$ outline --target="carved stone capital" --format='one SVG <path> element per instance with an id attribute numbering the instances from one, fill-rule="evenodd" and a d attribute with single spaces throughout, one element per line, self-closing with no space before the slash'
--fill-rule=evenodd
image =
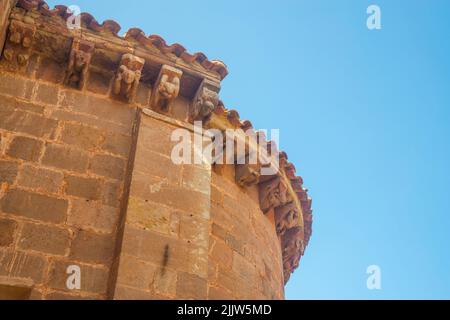
<path id="1" fill-rule="evenodd" d="M 136 95 L 145 62 L 145 60 L 131 54 L 123 54 L 119 68 L 116 73 L 114 81 L 113 90 L 113 94 L 129 102 L 133 101 Z"/>
<path id="2" fill-rule="evenodd" d="M 157 80 L 153 88 L 151 100 L 151 106 L 155 111 L 160 112 L 166 113 L 170 111 L 174 100 L 178 97 L 180 90 L 181 77 L 183 73 L 182 71 L 176 68 L 167 65 L 163 65 L 160 72 Z"/>
<path id="3" fill-rule="evenodd" d="M 28 64 L 30 58 L 32 42 L 36 32 L 36 27 L 33 25 L 27 24 L 20 21 L 12 20 L 10 24 L 4 51 L 3 56 L 9 66 L 14 70 L 25 68 Z"/>
<path id="4" fill-rule="evenodd" d="M 277 233 L 281 236 L 284 235 L 287 230 L 293 228 L 298 225 L 300 214 L 299 210 L 294 202 L 292 202 L 282 206 L 280 206 L 275 209 L 275 220 Z"/>
<path id="5" fill-rule="evenodd" d="M 220 90 L 220 84 L 206 79 L 204 79 L 201 84 L 197 92 L 190 108 L 189 117 L 189 122 L 193 123 L 195 121 L 202 121 L 205 125 L 210 121 L 213 110 L 217 107 L 219 100 L 218 94 Z"/>
<path id="6" fill-rule="evenodd" d="M 96 46 L 92 43 L 78 39 L 74 39 L 72 45 L 69 61 L 66 73 L 65 81 L 66 85 L 72 86 L 81 90 L 83 89 L 87 78 L 88 69 L 90 64 L 95 47 Z"/>
<path id="7" fill-rule="evenodd" d="M 266 213 L 272 209 L 285 204 L 291 200 L 289 195 L 288 188 L 286 184 L 280 176 L 276 176 L 274 179 L 260 183 L 259 186 L 259 197 L 261 210 Z"/>

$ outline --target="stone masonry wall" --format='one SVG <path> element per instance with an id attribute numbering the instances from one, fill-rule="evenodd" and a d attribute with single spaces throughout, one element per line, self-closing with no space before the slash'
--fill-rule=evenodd
<path id="1" fill-rule="evenodd" d="M 35 285 L 31 298 L 57 299 L 62 298 L 106 298 L 111 264 L 114 257 L 117 226 L 124 187 L 125 175 L 132 139 L 131 134 L 136 115 L 136 109 L 128 105 L 107 100 L 98 95 L 87 93 L 82 94 L 45 81 L 35 81 L 0 71 L 0 224 L 0 275 L 15 278 L 31 278 Z M 68 292 L 66 285 L 66 270 L 69 265 L 81 266 L 82 278 L 82 289 L 75 294 Z"/>
<path id="2" fill-rule="evenodd" d="M 209 259 L 209 275 L 208 282 L 210 299 L 284 299 L 284 286 L 281 250 L 274 228 L 273 216 L 268 217 L 262 213 L 259 204 L 257 187 L 241 188 L 235 183 L 235 171 L 232 166 L 225 166 L 220 174 L 212 172 L 211 201 L 211 229 Z"/>
<path id="3" fill-rule="evenodd" d="M 210 166 L 194 165 L 175 165 L 170 157 L 175 142 L 170 141 L 173 130 L 184 126 L 169 118 L 152 112 L 142 116 L 138 140 L 119 267 L 115 299 L 284 299 L 284 293 L 281 251 L 273 222 L 262 213 L 259 207 L 257 187 L 241 188 L 235 183 L 234 166 L 226 166 L 220 176 L 212 171 Z"/>

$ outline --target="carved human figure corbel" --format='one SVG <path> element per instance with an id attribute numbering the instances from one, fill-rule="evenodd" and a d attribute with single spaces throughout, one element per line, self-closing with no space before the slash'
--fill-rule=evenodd
<path id="1" fill-rule="evenodd" d="M 12 20 L 9 27 L 9 32 L 7 38 L 3 55 L 6 61 L 10 64 L 13 69 L 18 69 L 27 66 L 30 58 L 31 52 L 31 48 L 34 36 L 36 32 L 36 26 L 28 24 L 16 20 Z"/>
<path id="2" fill-rule="evenodd" d="M 202 121 L 204 125 L 210 121 L 212 114 L 214 110 L 217 106 L 219 102 L 219 98 L 218 93 L 220 90 L 220 84 L 206 79 L 204 79 L 201 84 L 197 92 L 190 108 L 189 117 L 189 122 L 193 123 L 195 121 Z"/>
<path id="3" fill-rule="evenodd" d="M 276 228 L 278 235 L 283 236 L 287 230 L 295 227 L 298 225 L 300 214 L 299 209 L 294 201 L 283 206 L 280 206 L 275 209 L 275 218 Z"/>
<path id="4" fill-rule="evenodd" d="M 113 91 L 114 94 L 129 102 L 133 101 L 136 95 L 145 62 L 145 60 L 131 54 L 123 54 L 121 61 L 120 66 L 117 72 L 114 80 Z"/>
<path id="5" fill-rule="evenodd" d="M 285 204 L 289 201 L 291 197 L 289 195 L 287 186 L 283 179 L 279 176 L 276 176 L 274 179 L 260 183 L 259 186 L 259 197 L 261 210 L 266 213 L 272 209 Z"/>
<path id="6" fill-rule="evenodd" d="M 167 65 L 163 65 L 160 72 L 157 80 L 154 86 L 151 99 L 151 106 L 155 111 L 162 112 L 166 113 L 170 111 L 174 100 L 178 97 L 180 90 L 180 85 L 181 81 L 182 71 L 173 67 Z"/>
<path id="7" fill-rule="evenodd" d="M 92 57 L 95 48 L 95 44 L 82 40 L 74 39 L 70 55 L 69 60 L 65 81 L 66 85 L 72 86 L 82 90 L 86 82 L 88 70 Z"/>

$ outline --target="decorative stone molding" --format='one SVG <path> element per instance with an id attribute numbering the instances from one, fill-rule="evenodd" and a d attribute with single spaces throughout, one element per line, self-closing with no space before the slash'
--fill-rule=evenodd
<path id="1" fill-rule="evenodd" d="M 180 90 L 181 77 L 183 73 L 182 71 L 176 68 L 167 65 L 163 65 L 161 69 L 157 80 L 154 86 L 151 99 L 151 107 L 156 111 L 164 113 L 168 113 L 171 109 L 174 100 L 178 97 Z"/>
<path id="2" fill-rule="evenodd" d="M 70 55 L 65 82 L 68 85 L 79 89 L 83 89 L 87 78 L 88 69 L 90 64 L 95 47 L 96 46 L 92 43 L 78 39 L 74 39 Z"/>
<path id="3" fill-rule="evenodd" d="M 134 100 L 139 84 L 145 62 L 145 60 L 131 54 L 123 54 L 121 61 L 120 66 L 116 74 L 114 81 L 113 91 L 114 95 L 119 96 L 126 101 L 131 102 Z"/>
<path id="4" fill-rule="evenodd" d="M 218 94 L 220 90 L 220 84 L 204 79 L 201 84 L 196 94 L 191 106 L 189 117 L 189 122 L 200 121 L 205 125 L 210 121 L 213 111 L 217 107 L 219 100 Z"/>
<path id="5" fill-rule="evenodd" d="M 7 40 L 3 54 L 4 59 L 5 59 L 12 69 L 17 70 L 23 68 L 27 66 L 30 58 L 31 51 L 31 47 L 36 30 L 36 26 L 15 20 L 11 20 L 9 28 L 9 32 L 7 36 Z"/>

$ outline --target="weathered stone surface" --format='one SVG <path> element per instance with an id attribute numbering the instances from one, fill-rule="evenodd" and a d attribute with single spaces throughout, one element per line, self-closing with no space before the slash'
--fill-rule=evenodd
<path id="1" fill-rule="evenodd" d="M 44 84 L 40 84 L 38 88 L 36 97 L 36 101 L 40 103 L 52 105 L 56 105 L 58 101 L 58 97 L 59 89 L 57 86 L 48 85 Z"/>
<path id="2" fill-rule="evenodd" d="M 166 207 L 161 206 L 157 204 L 134 197 L 130 197 L 129 200 L 127 214 L 127 222 L 135 225 L 140 226 L 148 230 L 153 230 L 153 231 L 162 233 L 169 234 L 171 216 L 172 210 Z"/>
<path id="3" fill-rule="evenodd" d="M 64 180 L 65 180 L 65 193 L 69 195 L 86 199 L 91 200 L 97 200 L 101 198 L 101 190 L 102 184 L 100 180 L 92 178 L 88 178 L 77 176 L 66 176 Z"/>
<path id="4" fill-rule="evenodd" d="M 30 161 L 37 161 L 41 155 L 42 152 L 43 142 L 38 140 L 26 137 L 16 136 L 12 141 L 7 152 L 7 155 L 15 158 Z"/>
<path id="5" fill-rule="evenodd" d="M 122 183 L 116 182 L 106 182 L 104 185 L 102 200 L 104 205 L 115 207 L 119 207 L 121 203 L 122 187 Z"/>
<path id="6" fill-rule="evenodd" d="M 31 224 L 26 223 L 21 232 L 21 236 L 18 242 L 19 249 L 37 251 L 55 255 L 65 255 L 68 250 L 70 239 L 70 232 L 67 230 L 62 228 L 52 227 L 44 225 Z"/>
<path id="7" fill-rule="evenodd" d="M 71 207 L 68 219 L 68 224 L 84 229 L 86 228 L 105 233 L 111 233 L 115 231 L 119 216 L 119 210 L 116 208 L 104 205 L 100 202 L 74 199 L 75 200 L 71 200 Z"/>
<path id="8" fill-rule="evenodd" d="M 5 247 L 9 246 L 13 243 L 14 239 L 14 235 L 17 228 L 17 224 L 14 220 L 4 219 L 0 219 L 0 247 Z"/>
<path id="9" fill-rule="evenodd" d="M 233 300 L 235 299 L 231 293 L 227 290 L 221 287 L 209 287 L 208 292 L 208 299 L 213 300 Z"/>
<path id="10" fill-rule="evenodd" d="M 21 169 L 18 180 L 18 185 L 24 187 L 35 189 L 41 191 L 52 193 L 58 193 L 61 187 L 62 187 L 64 175 L 60 172 L 45 169 L 24 164 Z"/>
<path id="11" fill-rule="evenodd" d="M 115 244 L 113 236 L 109 235 L 100 234 L 88 231 L 80 230 L 76 235 L 73 241 L 70 254 L 70 258 L 80 261 L 91 263 L 102 264 L 107 264 L 111 262 L 113 257 L 114 250 Z"/>
<path id="12" fill-rule="evenodd" d="M 89 169 L 92 173 L 110 178 L 119 180 L 123 179 L 125 173 L 126 163 L 125 159 L 115 157 L 108 155 L 97 155 L 92 158 Z"/>
<path id="13" fill-rule="evenodd" d="M 130 136 L 122 134 L 114 133 L 108 133 L 105 137 L 105 139 L 101 146 L 105 151 L 110 152 L 114 154 L 119 155 L 124 157 L 128 157 L 130 152 L 132 141 Z"/>
<path id="14" fill-rule="evenodd" d="M 102 133 L 99 130 L 83 125 L 69 123 L 65 123 L 62 133 L 61 141 L 68 144 L 81 148 L 88 150 L 97 148 L 103 139 Z"/>
<path id="15" fill-rule="evenodd" d="M 155 274 L 158 268 L 150 263 L 143 261 L 133 256 L 125 255 L 123 258 L 123 263 L 121 263 L 121 267 L 117 282 L 119 285 L 123 285 L 134 288 L 142 290 L 150 290 L 152 285 L 154 281 Z"/>
<path id="16" fill-rule="evenodd" d="M 38 255 L 26 253 L 25 252 L 9 250 L 0 250 L 0 276 L 5 276 L 13 278 L 27 278 L 33 280 L 35 284 L 41 284 L 44 278 L 44 273 L 46 269 L 47 265 L 46 259 Z"/>
<path id="17" fill-rule="evenodd" d="M 0 160 L 0 183 L 6 182 L 7 183 L 12 184 L 14 181 L 18 173 L 18 164 L 15 162 L 10 161 Z"/>
<path id="18" fill-rule="evenodd" d="M 0 200 L 1 210 L 4 212 L 13 214 L 37 220 L 56 223 L 61 223 L 65 221 L 67 212 L 68 204 L 66 200 L 59 199 L 16 189 L 12 189 Z"/>
<path id="19" fill-rule="evenodd" d="M 51 138 L 54 136 L 57 125 L 57 120 L 49 119 L 37 114 L 28 112 L 21 110 L 17 110 L 6 108 L 0 111 L 0 128 L 7 130 L 23 133 L 31 135 L 42 138 Z"/>
<path id="20" fill-rule="evenodd" d="M 88 155 L 86 152 L 68 147 L 54 144 L 50 144 L 46 146 L 44 155 L 41 162 L 45 165 L 67 170 L 75 171 L 81 173 L 85 172 L 88 166 Z"/>
<path id="21" fill-rule="evenodd" d="M 233 260 L 233 251 L 222 241 L 218 239 L 211 242 L 210 257 L 219 264 L 226 268 L 231 268 Z"/>
<path id="22" fill-rule="evenodd" d="M 204 279 L 197 276 L 186 273 L 178 273 L 177 290 L 177 294 L 178 298 L 185 299 L 199 299 L 203 300 L 207 298 L 207 281 Z"/>

